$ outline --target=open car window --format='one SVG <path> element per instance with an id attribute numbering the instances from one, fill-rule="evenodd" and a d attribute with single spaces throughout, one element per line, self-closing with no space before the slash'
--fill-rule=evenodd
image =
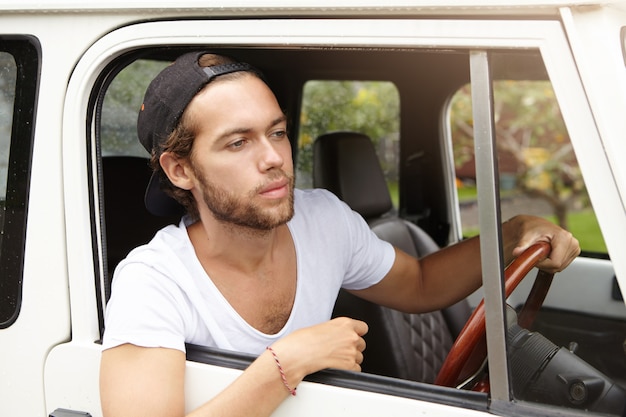
<path id="1" fill-rule="evenodd" d="M 470 51 L 463 47 L 449 47 L 435 50 L 423 47 L 385 48 L 376 49 L 355 47 L 311 48 L 269 48 L 238 45 L 223 50 L 253 64 L 265 73 L 287 115 L 301 187 L 311 187 L 310 145 L 319 134 L 335 130 L 363 130 L 380 128 L 369 112 L 367 123 L 336 123 L 331 117 L 340 109 L 336 101 L 328 105 L 331 95 L 343 89 L 356 93 L 348 101 L 371 105 L 373 109 L 392 113 L 385 130 L 364 132 L 380 145 L 378 159 L 389 175 L 386 179 L 394 199 L 396 215 L 419 227 L 441 247 L 453 243 L 464 235 L 480 231 L 463 210 L 470 205 L 461 193 L 473 187 L 475 171 L 487 168 L 477 165 L 470 174 L 460 174 L 465 167 L 460 162 L 471 160 L 472 136 L 458 139 L 455 125 L 449 125 L 449 112 L 472 111 L 463 107 L 463 93 L 482 87 L 473 83 L 470 68 Z M 173 219 L 157 219 L 139 233 L 128 233 L 139 224 L 130 220 L 129 211 L 143 210 L 142 198 L 149 171 L 146 152 L 137 144 L 135 129 L 136 114 L 146 87 L 151 78 L 183 49 L 152 47 L 126 55 L 108 66 L 109 73 L 101 86 L 101 108 L 96 115 L 98 138 L 95 155 L 102 168 L 98 180 L 103 203 L 100 215 L 104 240 L 105 286 L 110 285 L 110 276 L 115 266 L 134 246 L 147 242 L 157 229 Z M 613 275 L 610 260 L 603 256 L 562 278 L 558 277 L 534 328 L 506 336 L 504 320 L 499 323 L 503 335 L 490 336 L 506 353 L 514 338 L 524 343 L 540 331 L 557 347 L 538 364 L 519 395 L 503 400 L 518 407 L 519 402 L 538 404 L 547 415 L 561 413 L 564 408 L 589 406 L 581 398 L 581 387 L 570 381 L 566 391 L 575 401 L 526 395 L 526 390 L 536 387 L 545 364 L 560 367 L 555 374 L 571 366 L 551 362 L 561 347 L 576 352 L 595 369 L 605 374 L 616 387 L 623 387 L 623 352 L 624 316 L 624 302 L 612 298 Z M 575 193 L 578 199 L 568 200 L 567 209 L 575 213 L 591 210 L 584 192 L 584 183 L 573 164 L 561 169 L 547 162 L 576 162 L 573 146 L 567 145 L 567 118 L 559 119 L 558 92 L 555 87 L 554 101 L 545 107 L 542 116 L 554 115 L 542 129 L 534 116 L 525 116 L 533 128 L 530 132 L 516 122 L 510 122 L 511 140 L 521 148 L 521 160 L 499 177 L 499 205 L 503 208 L 507 198 L 517 197 L 517 175 L 522 161 L 528 161 L 532 170 L 541 165 L 537 178 L 526 180 L 526 186 L 537 185 L 542 191 L 551 190 L 550 179 L 556 178 L 564 199 Z M 428 381 L 403 379 L 397 376 L 333 372 L 310 376 L 310 381 L 448 404 L 466 404 L 471 408 L 485 410 L 489 405 L 487 394 L 434 386 Z M 512 85 L 524 93 L 536 88 L 538 96 L 511 96 L 516 108 L 537 107 L 542 95 L 552 88 L 540 51 L 531 48 L 504 50 L 500 48 L 489 51 L 497 68 L 493 75 L 496 88 L 495 119 L 504 120 L 510 116 L 500 100 Z M 188 360 L 242 369 L 251 358 L 210 349 L 191 347 Z M 522 357 L 521 364 L 510 364 L 521 359 L 510 357 L 505 373 L 511 373 L 511 386 L 516 390 L 521 377 L 517 369 L 528 369 L 537 364 L 535 357 Z M 589 268 L 600 272 L 602 285 L 592 303 L 581 308 L 582 300 L 575 293 L 589 295 Z M 114 181 L 122 181 L 129 187 L 128 178 L 136 178 L 134 191 L 120 193 Z M 507 302 L 515 309 L 519 309 L 525 298 L 523 294 L 513 296 Z M 113 177 L 131 166 L 137 167 L 141 174 Z M 488 301 L 486 309 L 506 311 L 503 303 Z M 595 329 L 603 330 L 603 350 L 599 352 Z M 461 129 L 472 130 L 473 116 L 466 116 Z M 602 252 L 601 244 L 587 248 L 592 252 Z M 353 111 L 357 118 L 364 113 L 357 105 Z M 536 210 L 540 204 L 530 201 L 528 209 Z M 522 204 L 512 204 L 519 212 L 526 211 Z M 492 375 L 491 383 L 499 384 L 498 376 Z M 498 156 L 503 169 L 506 156 Z M 146 220 L 145 214 L 139 214 L 135 219 Z M 562 287 L 569 287 L 570 291 L 561 293 Z"/>
<path id="2" fill-rule="evenodd" d="M 597 256 L 607 256 L 606 246 L 585 187 L 585 183 L 553 90 L 549 80 L 508 80 L 494 80 L 494 96 L 496 140 L 502 215 L 506 219 L 518 214 L 531 214 L 545 217 L 574 234 L 580 242 L 583 252 Z M 453 148 L 456 186 L 460 208 L 462 237 L 468 237 L 479 233 L 477 206 L 476 170 L 472 124 L 471 85 L 465 85 L 454 94 L 450 104 L 450 126 Z"/>
<path id="3" fill-rule="evenodd" d="M 526 59 L 522 66 L 509 65 L 515 58 L 508 54 L 495 52 L 488 55 L 491 67 L 491 100 L 493 128 L 492 132 L 495 193 L 498 197 L 493 207 L 477 194 L 477 175 L 482 168 L 477 162 L 477 151 L 482 151 L 475 138 L 475 117 L 480 114 L 471 107 L 481 104 L 472 94 L 472 84 L 463 85 L 453 96 L 446 113 L 453 162 L 456 193 L 453 199 L 458 202 L 461 234 L 465 237 L 478 233 L 482 210 L 495 210 L 503 221 L 520 214 L 529 214 L 545 217 L 571 232 L 579 239 L 583 253 L 576 263 L 555 277 L 541 309 L 533 320 L 527 322 L 521 319 L 521 311 L 530 295 L 535 272 L 531 272 L 507 300 L 507 352 L 513 396 L 518 400 L 555 405 L 567 408 L 591 408 L 597 411 L 620 414 L 624 386 L 623 337 L 626 332 L 626 313 L 621 296 L 615 293 L 616 279 L 606 252 L 606 246 L 585 186 L 585 182 L 553 89 L 547 77 L 536 76 L 546 71 L 538 55 Z M 594 283 L 590 285 L 588 271 L 595 270 Z M 467 377 L 467 381 L 477 378 L 475 374 Z M 544 278 L 537 277 L 537 283 L 545 282 Z"/>

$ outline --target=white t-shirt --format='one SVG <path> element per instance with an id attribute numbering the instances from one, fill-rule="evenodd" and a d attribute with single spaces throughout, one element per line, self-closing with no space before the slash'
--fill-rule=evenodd
<path id="1" fill-rule="evenodd" d="M 145 347 L 165 347 L 185 351 L 185 343 L 207 346 L 255 354 L 260 354 L 269 345 L 295 330 L 329 320 L 340 288 L 363 289 L 378 283 L 390 269 L 395 259 L 393 247 L 375 236 L 362 218 L 332 194 L 324 190 L 317 189 L 308 191 L 295 190 L 295 215 L 288 225 L 295 246 L 297 265 L 297 283 L 294 303 L 289 319 L 281 331 L 272 335 L 262 333 L 245 322 L 222 295 L 205 272 L 196 256 L 188 236 L 184 217 L 179 226 L 172 225 L 161 229 L 149 243 L 133 250 L 116 268 L 112 284 L 112 295 L 107 305 L 103 349 L 129 343 Z"/>

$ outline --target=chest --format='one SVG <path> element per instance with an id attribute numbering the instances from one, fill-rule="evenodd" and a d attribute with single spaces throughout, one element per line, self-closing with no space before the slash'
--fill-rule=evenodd
<path id="1" fill-rule="evenodd" d="M 274 334 L 279 332 L 289 319 L 295 300 L 297 284 L 297 263 L 295 251 L 292 244 L 271 262 L 267 262 L 255 269 L 244 272 L 233 266 L 216 262 L 203 265 L 206 273 L 221 294 L 242 319 L 255 329 L 266 334 Z"/>
<path id="2" fill-rule="evenodd" d="M 217 285 L 219 290 L 229 303 L 248 324 L 261 332 L 267 334 L 276 334 L 283 328 L 290 316 L 294 303 L 297 283 L 295 260 L 292 267 L 285 267 L 280 270 L 274 270 L 271 275 L 256 279 L 245 277 L 229 285 Z"/>

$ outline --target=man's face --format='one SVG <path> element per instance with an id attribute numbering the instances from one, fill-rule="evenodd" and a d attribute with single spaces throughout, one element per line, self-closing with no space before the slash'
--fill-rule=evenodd
<path id="1" fill-rule="evenodd" d="M 192 190 L 201 214 L 208 209 L 211 215 L 219 221 L 256 230 L 269 230 L 287 222 L 293 215 L 293 197 L 294 179 L 290 144 L 286 130 L 286 120 L 271 90 L 259 79 L 249 74 L 232 80 L 220 80 L 211 84 L 190 102 L 189 112 L 197 124 L 197 135 L 194 142 L 190 163 L 196 184 Z"/>

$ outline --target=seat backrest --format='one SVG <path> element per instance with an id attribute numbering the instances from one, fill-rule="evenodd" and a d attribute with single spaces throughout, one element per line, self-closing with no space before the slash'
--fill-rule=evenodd
<path id="1" fill-rule="evenodd" d="M 469 316 L 469 307 L 466 302 L 462 302 L 445 312 L 438 311 L 425 314 L 406 314 L 365 301 L 342 290 L 335 306 L 334 315 L 358 318 L 367 322 L 370 330 L 366 336 L 367 349 L 362 369 L 366 372 L 425 382 L 433 382 L 456 336 Z M 314 142 L 314 186 L 331 191 L 357 212 L 361 214 L 378 236 L 413 256 L 419 258 L 439 249 L 436 243 L 424 231 L 414 224 L 398 217 L 392 211 L 392 201 L 372 141 L 365 135 L 354 132 L 333 132 L 321 136 Z"/>
<path id="2" fill-rule="evenodd" d="M 148 158 L 129 156 L 108 156 L 102 158 L 102 168 L 104 197 L 103 195 L 104 206 L 107 270 L 105 294 L 108 301 L 110 293 L 110 281 L 114 269 L 121 260 L 134 248 L 150 241 L 156 232 L 166 225 L 178 222 L 179 217 L 157 217 L 148 212 L 144 203 L 144 194 L 152 172 Z"/>

